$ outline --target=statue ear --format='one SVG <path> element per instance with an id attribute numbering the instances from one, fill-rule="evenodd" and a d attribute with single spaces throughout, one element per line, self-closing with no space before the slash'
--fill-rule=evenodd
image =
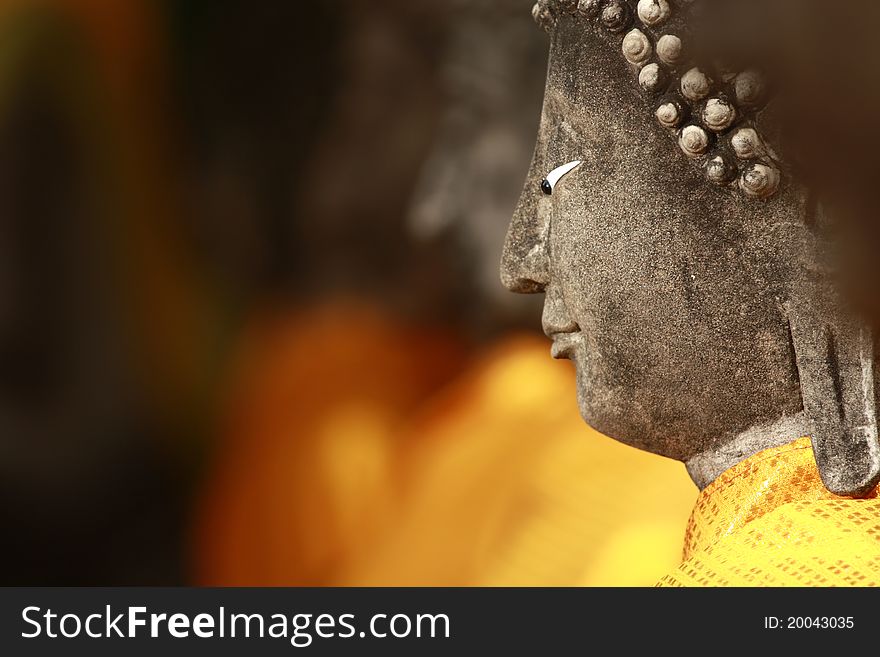
<path id="1" fill-rule="evenodd" d="M 812 306 L 808 308 L 787 307 L 796 364 L 805 413 L 813 422 L 812 444 L 818 468 L 823 482 L 828 490 L 838 495 L 859 496 L 870 492 L 880 482 L 880 444 L 878 440 L 876 392 L 878 385 L 874 356 L 875 346 L 871 331 L 860 323 L 844 317 L 838 308 L 822 311 Z"/>

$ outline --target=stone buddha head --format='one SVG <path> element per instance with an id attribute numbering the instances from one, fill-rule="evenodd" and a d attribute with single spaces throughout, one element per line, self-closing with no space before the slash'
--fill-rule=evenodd
<path id="1" fill-rule="evenodd" d="M 702 488 L 732 465 L 766 448 L 811 435 L 820 475 L 830 491 L 854 496 L 873 488 L 880 477 L 880 446 L 877 439 L 876 366 L 873 335 L 838 298 L 830 223 L 813 193 L 787 161 L 770 81 L 748 61 L 722 63 L 700 44 L 694 27 L 699 0 L 541 0 L 532 12 L 551 37 L 549 69 L 535 155 L 510 227 L 502 260 L 502 283 L 516 293 L 544 293 L 543 329 L 551 340 L 553 357 L 572 359 L 577 371 L 577 401 L 585 422 L 620 442 L 685 462 L 694 481 Z"/>

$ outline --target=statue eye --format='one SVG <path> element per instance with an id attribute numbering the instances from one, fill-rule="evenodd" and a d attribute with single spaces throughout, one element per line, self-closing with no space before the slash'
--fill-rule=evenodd
<path id="1" fill-rule="evenodd" d="M 573 161 L 556 168 L 551 172 L 540 182 L 540 188 L 545 195 L 551 195 L 557 183 L 566 175 L 579 166 L 583 162 L 579 161 Z"/>

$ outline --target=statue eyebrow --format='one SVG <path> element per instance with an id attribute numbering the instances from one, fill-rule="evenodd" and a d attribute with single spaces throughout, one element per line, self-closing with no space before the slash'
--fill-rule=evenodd
<path id="1" fill-rule="evenodd" d="M 575 160 L 558 167 L 551 171 L 541 182 L 541 189 L 546 195 L 550 195 L 558 182 L 566 175 L 582 164 L 581 160 Z"/>

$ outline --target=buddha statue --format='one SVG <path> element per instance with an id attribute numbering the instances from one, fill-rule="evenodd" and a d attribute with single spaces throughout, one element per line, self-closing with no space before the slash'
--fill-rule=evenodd
<path id="1" fill-rule="evenodd" d="M 584 421 L 603 434 L 634 447 L 682 461 L 702 493 L 689 523 L 683 566 L 662 580 L 667 584 L 880 584 L 877 484 L 880 479 L 880 444 L 877 437 L 875 340 L 870 329 L 840 296 L 836 280 L 833 220 L 787 156 L 784 126 L 776 107 L 772 78 L 747 56 L 729 58 L 704 19 L 700 0 L 540 0 L 532 10 L 537 22 L 551 34 L 550 61 L 536 149 L 521 197 L 510 226 L 501 263 L 501 281 L 514 293 L 544 293 L 543 326 L 555 358 L 571 359 L 577 371 L 577 401 Z"/>

